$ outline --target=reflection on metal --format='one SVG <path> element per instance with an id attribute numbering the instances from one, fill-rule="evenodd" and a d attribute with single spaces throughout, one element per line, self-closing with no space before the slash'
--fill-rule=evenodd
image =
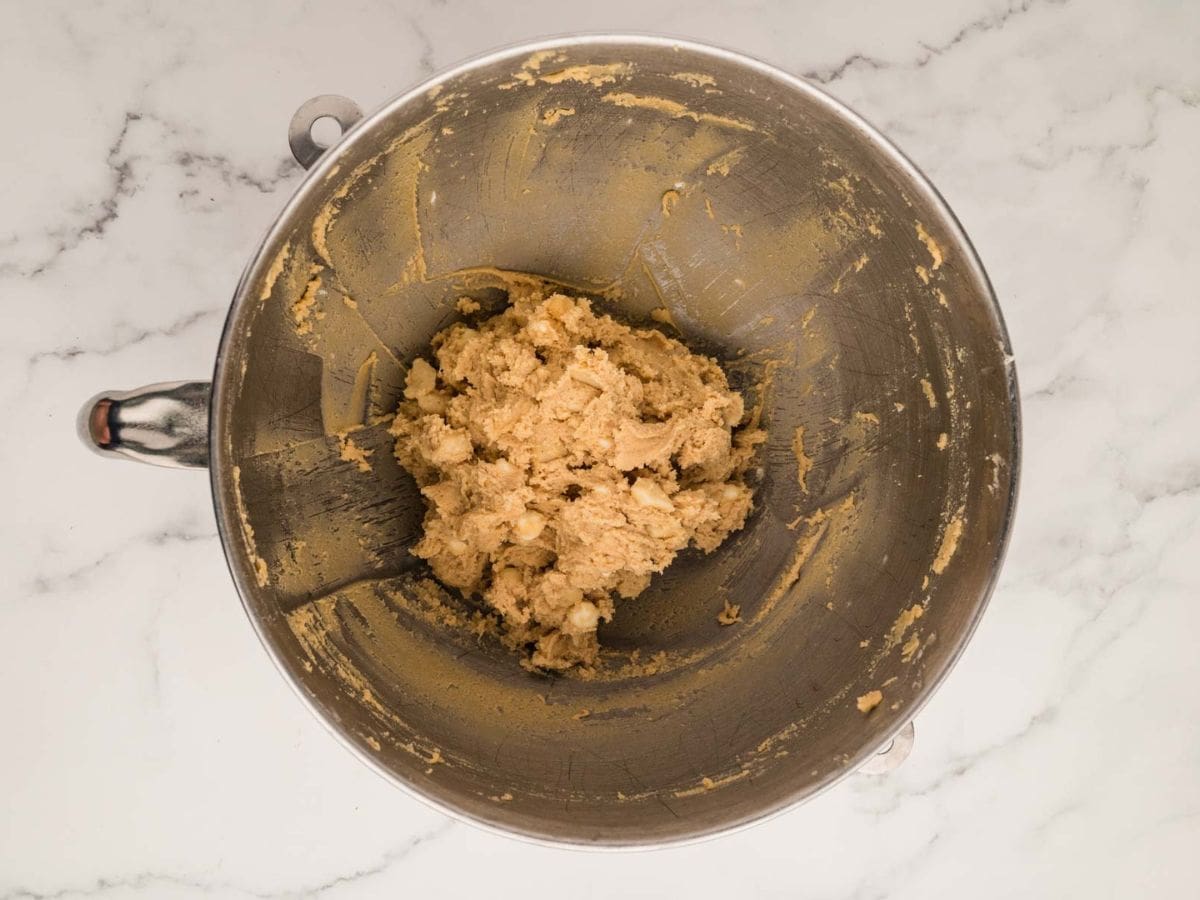
<path id="1" fill-rule="evenodd" d="M 110 391 L 99 394 L 84 405 L 77 419 L 78 431 L 85 444 L 100 454 L 174 468 L 202 468 L 208 465 L 208 421 L 211 386 L 208 382 L 172 382 L 158 384 L 123 392 Z"/>

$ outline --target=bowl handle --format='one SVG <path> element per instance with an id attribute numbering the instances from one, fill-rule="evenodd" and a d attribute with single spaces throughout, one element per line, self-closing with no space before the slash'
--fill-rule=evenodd
<path id="1" fill-rule="evenodd" d="M 305 169 L 311 168 L 330 146 L 318 143 L 312 133 L 313 126 L 319 119 L 330 118 L 337 122 L 341 131 L 338 141 L 363 118 L 362 109 L 355 103 L 346 97 L 331 94 L 313 97 L 300 106 L 292 117 L 288 131 L 289 146 L 296 161 Z"/>
<path id="2" fill-rule="evenodd" d="M 180 381 L 152 385 L 129 391 L 105 391 L 90 399 L 80 411 L 77 421 L 78 432 L 84 443 L 100 455 L 177 468 L 206 468 L 208 464 L 208 428 L 211 388 L 210 382 Z"/>
<path id="3" fill-rule="evenodd" d="M 873 756 L 860 766 L 856 771 L 861 774 L 874 775 L 886 774 L 897 768 L 909 755 L 913 747 L 915 731 L 913 722 L 909 721 L 900 731 Z"/>

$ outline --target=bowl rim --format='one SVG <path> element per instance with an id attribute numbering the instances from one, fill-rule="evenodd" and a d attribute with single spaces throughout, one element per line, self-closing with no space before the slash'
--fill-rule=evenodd
<path id="1" fill-rule="evenodd" d="M 443 815 L 493 834 L 549 848 L 606 851 L 652 850 L 684 847 L 742 831 L 779 816 L 820 795 L 848 777 L 883 748 L 919 714 L 961 658 L 991 601 L 1010 544 L 1019 489 L 1022 447 L 1020 395 L 1010 337 L 995 291 L 975 248 L 947 201 L 913 161 L 862 116 L 813 82 L 739 51 L 695 40 L 652 33 L 598 31 L 548 36 L 503 45 L 470 57 L 427 78 L 387 100 L 349 129 L 310 169 L 275 218 L 240 276 L 223 326 L 214 365 L 209 423 L 210 483 L 221 546 L 244 611 L 268 656 L 306 709 L 354 756 L 392 785 Z M 369 133 L 378 122 L 435 87 L 484 66 L 553 49 L 610 45 L 676 48 L 747 68 L 825 108 L 871 145 L 907 179 L 910 185 L 942 219 L 939 223 L 953 240 L 965 264 L 964 272 L 975 285 L 992 318 L 1004 358 L 1011 419 L 1011 455 L 1009 487 L 989 575 L 970 618 L 945 663 L 911 700 L 906 718 L 883 740 L 861 748 L 819 781 L 764 804 L 760 810 L 724 824 L 709 825 L 663 838 L 607 839 L 567 838 L 520 828 L 467 813 L 405 781 L 361 747 L 324 714 L 288 668 L 251 603 L 252 585 L 236 557 L 232 523 L 239 517 L 225 497 L 231 463 L 221 444 L 221 409 L 227 404 L 227 353 L 235 323 L 248 298 L 247 289 L 271 263 L 270 249 L 278 244 L 297 211 L 354 143 Z"/>

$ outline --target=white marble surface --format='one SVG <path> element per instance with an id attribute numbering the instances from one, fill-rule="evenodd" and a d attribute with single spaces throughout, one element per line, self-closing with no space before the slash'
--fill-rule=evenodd
<path id="1" fill-rule="evenodd" d="M 0 416 L 9 423 L 0 454 L 5 514 L 0 519 L 5 588 L 0 598 L 0 898 L 516 896 L 640 897 L 1196 897 L 1200 875 L 1200 573 L 1200 164 L 1200 6 L 1188 2 L 974 1 L 871 6 L 842 0 L 564 3 L 379 0 L 189 4 L 2 0 L 0 68 L 5 126 L 0 151 Z M 229 295 L 254 244 L 302 176 L 287 154 L 284 131 L 293 108 L 314 93 L 342 92 L 369 106 L 471 53 L 541 34 L 597 29 L 658 31 L 730 45 L 822 82 L 892 136 L 942 188 L 980 249 L 1007 313 L 1023 386 L 1026 453 L 1016 536 L 993 604 L 960 666 L 920 717 L 917 749 L 888 779 L 855 778 L 783 818 L 714 844 L 647 854 L 589 855 L 531 847 L 451 822 L 387 786 L 326 735 L 280 679 L 246 623 L 220 556 L 205 476 L 110 463 L 86 454 L 72 433 L 75 408 L 96 389 L 208 375 Z"/>

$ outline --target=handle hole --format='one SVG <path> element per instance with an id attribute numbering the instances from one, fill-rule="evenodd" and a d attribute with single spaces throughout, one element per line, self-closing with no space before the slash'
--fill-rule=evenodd
<path id="1" fill-rule="evenodd" d="M 309 130 L 310 137 L 317 146 L 323 149 L 330 147 L 339 140 L 343 132 L 340 122 L 332 116 L 324 115 L 314 120 Z"/>

